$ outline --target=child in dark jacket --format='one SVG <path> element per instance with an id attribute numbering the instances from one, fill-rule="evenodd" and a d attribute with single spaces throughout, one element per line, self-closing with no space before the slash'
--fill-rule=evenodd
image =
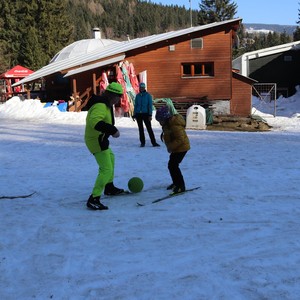
<path id="1" fill-rule="evenodd" d="M 185 130 L 185 126 L 186 124 L 184 118 L 179 114 L 174 114 L 173 116 L 167 104 L 157 110 L 156 115 L 156 120 L 161 124 L 163 132 L 162 135 L 162 139 L 164 142 L 170 155 L 168 165 L 169 172 L 172 179 L 172 184 L 166 188 L 174 191 L 170 194 L 176 194 L 181 193 L 185 191 L 185 182 L 179 166 L 185 156 L 187 152 L 190 148 L 189 140 Z"/>

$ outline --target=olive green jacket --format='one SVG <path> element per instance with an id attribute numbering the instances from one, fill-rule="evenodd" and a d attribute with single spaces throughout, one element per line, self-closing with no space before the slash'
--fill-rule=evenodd
<path id="1" fill-rule="evenodd" d="M 169 153 L 184 152 L 189 150 L 190 148 L 190 143 L 187 135 L 185 130 L 185 126 L 186 124 L 184 118 L 179 114 L 177 114 L 168 119 L 162 127 L 163 131 L 163 139 L 166 145 L 167 149 Z"/>

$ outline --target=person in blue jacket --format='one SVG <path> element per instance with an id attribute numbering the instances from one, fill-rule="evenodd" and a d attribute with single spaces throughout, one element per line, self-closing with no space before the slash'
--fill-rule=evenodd
<path id="1" fill-rule="evenodd" d="M 145 83 L 140 83 L 139 86 L 139 93 L 136 95 L 135 100 L 133 117 L 134 121 L 136 119 L 138 125 L 139 131 L 140 146 L 143 147 L 145 146 L 145 138 L 143 122 L 145 125 L 147 130 L 153 147 L 158 147 L 160 146 L 156 141 L 152 128 L 151 124 L 152 118 L 152 109 L 153 105 L 152 100 L 152 96 L 146 91 L 146 87 Z"/>
<path id="2" fill-rule="evenodd" d="M 114 165 L 115 159 L 114 154 L 109 146 L 109 137 L 118 138 L 120 134 L 119 130 L 115 127 L 113 105 L 117 104 L 123 94 L 123 89 L 121 84 L 112 81 L 107 87 L 105 91 L 102 95 L 92 95 L 92 96 L 86 106 L 88 113 L 86 118 L 85 137 L 85 143 L 89 151 L 94 156 L 99 168 L 97 177 L 91 194 L 87 202 L 87 207 L 94 210 L 105 210 L 109 208 L 100 202 L 100 198 L 103 191 L 105 195 L 117 195 L 122 193 L 125 191 L 114 186 L 113 182 L 114 176 Z"/>

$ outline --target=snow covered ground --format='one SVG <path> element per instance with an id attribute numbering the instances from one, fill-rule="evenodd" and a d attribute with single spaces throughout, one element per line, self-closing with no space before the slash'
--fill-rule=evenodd
<path id="1" fill-rule="evenodd" d="M 115 185 L 126 188 L 129 179 L 134 176 L 142 177 L 145 185 L 143 193 L 111 198 L 103 197 L 102 202 L 110 207 L 108 211 L 89 211 L 85 206 L 97 173 L 96 164 L 83 143 L 85 113 L 61 113 L 56 107 L 46 108 L 36 100 L 20 101 L 17 97 L 0 106 L 0 196 L 13 196 L 36 192 L 31 198 L 0 199 L 0 299 L 10 300 L 21 299 L 131 299 L 190 299 L 300 299 L 300 186 L 299 182 L 300 152 L 300 92 L 293 97 L 277 100 L 277 118 L 271 116 L 268 105 L 253 101 L 255 113 L 261 115 L 273 127 L 272 131 L 255 133 L 237 132 L 187 131 L 192 146 L 181 166 L 188 188 L 201 185 L 201 189 L 155 204 L 138 207 L 136 201 L 147 203 L 168 193 L 165 188 L 170 182 L 167 166 L 168 154 L 162 142 L 160 148 L 151 147 L 149 141 L 145 148 L 139 148 L 137 124 L 128 118 L 118 118 L 116 124 L 122 134 L 119 139 L 111 139 L 111 146 L 116 156 Z M 153 127 L 158 140 L 161 130 L 157 122 L 153 120 Z"/>

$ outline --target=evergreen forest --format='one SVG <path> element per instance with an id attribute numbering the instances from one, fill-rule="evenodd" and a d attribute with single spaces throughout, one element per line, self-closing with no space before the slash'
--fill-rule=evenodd
<path id="1" fill-rule="evenodd" d="M 199 1 L 199 10 L 188 10 L 184 6 L 156 4 L 148 0 L 35 0 L 0 0 L 0 74 L 18 64 L 35 71 L 47 64 L 57 52 L 74 41 L 92 38 L 92 29 L 96 27 L 100 28 L 103 38 L 119 40 L 146 36 L 189 27 L 233 18 L 236 12 L 237 5 L 229 0 L 223 0 L 223 6 L 219 8 L 213 7 L 216 3 L 206 0 Z M 285 33 L 270 33 L 266 35 L 248 35 L 241 25 L 239 32 L 240 43 L 233 53 L 234 57 L 242 53 L 292 41 L 293 37 Z"/>

